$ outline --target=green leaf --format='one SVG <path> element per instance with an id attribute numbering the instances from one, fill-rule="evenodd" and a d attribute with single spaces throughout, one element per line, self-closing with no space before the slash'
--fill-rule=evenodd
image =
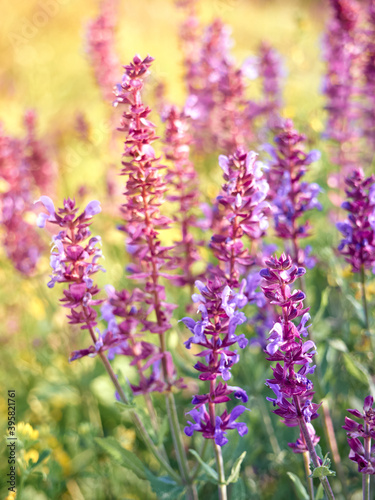
<path id="1" fill-rule="evenodd" d="M 230 498 L 232 498 L 236 500 L 247 500 L 249 497 L 247 495 L 245 486 L 244 481 L 240 478 L 237 482 L 232 485 L 230 492 Z"/>
<path id="2" fill-rule="evenodd" d="M 322 484 L 320 483 L 316 493 L 315 500 L 323 500 L 324 498 L 324 490 Z"/>
<path id="3" fill-rule="evenodd" d="M 336 474 L 335 472 L 330 470 L 329 467 L 325 466 L 320 466 L 315 468 L 314 467 L 313 473 L 308 477 L 317 478 L 321 478 L 331 476 L 335 476 Z"/>
<path id="4" fill-rule="evenodd" d="M 240 475 L 240 471 L 241 465 L 245 457 L 247 452 L 245 450 L 235 462 L 233 466 L 232 467 L 231 472 L 226 482 L 226 484 L 232 483 L 236 483 L 238 480 Z"/>
<path id="5" fill-rule="evenodd" d="M 137 476 L 143 479 L 147 479 L 147 472 L 148 472 L 146 468 L 136 455 L 122 447 L 114 437 L 109 437 L 105 438 L 95 438 L 95 442 L 116 462 L 125 468 L 130 470 L 134 472 Z"/>
<path id="6" fill-rule="evenodd" d="M 130 403 L 126 404 L 122 402 L 116 401 L 115 404 L 121 412 L 122 411 L 126 411 L 134 409 L 136 406 L 136 404 L 134 403 Z"/>
<path id="7" fill-rule="evenodd" d="M 348 353 L 343 353 L 345 366 L 348 372 L 355 378 L 362 383 L 367 386 L 371 383 L 370 376 L 365 367 L 351 355 Z"/>
<path id="8" fill-rule="evenodd" d="M 329 343 L 331 347 L 332 347 L 338 351 L 344 352 L 348 352 L 348 349 L 345 343 L 340 339 L 336 338 L 337 339 L 333 339 L 329 340 Z"/>
<path id="9" fill-rule="evenodd" d="M 361 322 L 364 326 L 365 324 L 365 316 L 362 304 L 355 299 L 351 294 L 352 293 L 348 293 L 346 296 L 347 300 L 352 304 L 355 312 L 358 318 Z"/>
<path id="10" fill-rule="evenodd" d="M 321 300 L 320 304 L 319 309 L 315 315 L 314 318 L 314 323 L 318 323 L 321 319 L 326 308 L 328 304 L 328 301 L 330 289 L 328 286 L 322 293 L 321 296 Z"/>
<path id="11" fill-rule="evenodd" d="M 296 493 L 299 500 L 309 500 L 309 496 L 305 488 L 302 484 L 300 480 L 295 474 L 291 472 L 287 472 L 287 474 L 293 483 L 294 488 Z"/>
<path id="12" fill-rule="evenodd" d="M 43 450 L 40 454 L 38 459 L 37 462 L 30 464 L 29 465 L 29 469 L 31 470 L 35 468 L 40 464 L 51 454 L 51 450 Z"/>
<path id="13" fill-rule="evenodd" d="M 152 474 L 148 469 L 146 472 L 147 478 L 151 485 L 153 491 L 156 493 L 158 500 L 163 500 L 178 499 L 180 495 L 184 492 L 184 487 L 179 485 L 173 480 L 168 477 L 157 477 Z"/>
<path id="14" fill-rule="evenodd" d="M 321 448 L 319 444 L 318 443 L 315 447 L 315 450 L 319 458 L 323 461 L 324 459 Z"/>
<path id="15" fill-rule="evenodd" d="M 198 461 L 202 466 L 206 473 L 217 483 L 219 482 L 218 475 L 218 473 L 210 466 L 205 462 L 204 462 L 200 456 L 195 450 L 191 449 L 189 449 L 189 451 Z"/>

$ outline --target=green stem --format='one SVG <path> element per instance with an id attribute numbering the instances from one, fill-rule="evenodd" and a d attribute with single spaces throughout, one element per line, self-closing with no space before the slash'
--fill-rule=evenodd
<path id="1" fill-rule="evenodd" d="M 192 482 L 195 480 L 201 468 L 201 463 L 199 462 L 198 461 L 193 471 L 192 470 L 192 474 L 191 478 Z M 208 445 L 209 440 L 208 439 L 204 439 L 203 442 L 203 444 L 199 453 L 200 457 L 204 460 L 204 456 Z"/>
<path id="2" fill-rule="evenodd" d="M 314 500 L 314 493 L 313 480 L 310 476 L 310 470 L 309 466 L 310 462 L 309 452 L 303 452 L 303 457 L 305 469 L 306 476 L 306 480 L 308 485 L 310 497 L 310 500 Z"/>
<path id="3" fill-rule="evenodd" d="M 216 458 L 217 469 L 219 477 L 219 483 L 218 488 L 219 500 L 227 500 L 227 487 L 225 483 L 225 473 L 223 460 L 222 456 L 221 447 L 214 442 L 213 440 L 213 444 Z"/>
<path id="4" fill-rule="evenodd" d="M 171 467 L 164 457 L 160 453 L 143 424 L 138 414 L 134 410 L 130 410 L 130 414 L 133 421 L 146 445 L 159 463 L 165 470 L 176 482 L 181 483 L 181 478 Z M 123 403 L 128 404 L 130 403 L 122 388 L 115 374 L 109 361 L 103 352 L 99 352 L 99 356 L 103 364 Z M 97 341 L 95 334 L 88 320 L 87 307 L 81 306 L 85 315 L 86 322 L 89 332 L 94 343 Z"/>
<path id="5" fill-rule="evenodd" d="M 266 408 L 262 398 L 258 398 L 258 405 L 260 406 L 261 414 L 267 433 L 269 437 L 273 452 L 277 457 L 281 452 L 281 450 L 270 418 L 268 410 Z"/>
<path id="6" fill-rule="evenodd" d="M 369 320 L 368 307 L 366 294 L 365 275 L 365 269 L 363 263 L 361 266 L 361 282 L 362 296 L 363 306 L 365 318 L 365 326 L 367 333 L 368 333 L 370 329 L 369 324 Z"/>
<path id="7" fill-rule="evenodd" d="M 176 482 L 181 483 L 181 478 L 171 467 L 160 453 L 156 446 L 149 435 L 140 418 L 138 414 L 134 410 L 130 410 L 131 417 L 139 432 L 146 445 L 159 463 L 165 470 Z M 129 404 L 129 401 L 117 379 L 117 378 L 107 358 L 104 353 L 98 353 L 101 359 L 107 372 L 111 379 L 123 403 Z"/>
<path id="8" fill-rule="evenodd" d="M 338 449 L 337 441 L 329 408 L 327 403 L 323 401 L 323 411 L 324 429 L 328 442 L 329 447 L 336 467 L 338 477 L 341 484 L 342 492 L 347 496 L 347 490 L 344 471 L 343 470 L 341 459 Z M 314 356 L 314 361 L 316 365 L 316 378 L 315 385 L 317 389 L 317 394 L 322 394 L 322 388 L 320 382 L 322 378 L 320 371 L 320 363 Z M 293 245 L 295 262 L 299 265 L 298 259 L 299 247 L 297 237 L 292 240 Z M 303 276 L 299 277 L 300 283 L 300 290 L 306 295 L 306 283 Z M 314 340 L 310 327 L 310 331 L 308 334 L 308 339 Z"/>
<path id="9" fill-rule="evenodd" d="M 177 458 L 183 481 L 187 489 L 187 499 L 195 500 L 198 498 L 196 489 L 189 477 L 189 472 L 187 463 L 187 459 L 184 447 L 182 442 L 177 411 L 173 394 L 169 391 L 166 395 L 166 406 L 169 420 L 171 427 L 171 431 Z"/>
<path id="10" fill-rule="evenodd" d="M 363 500 L 370 500 L 370 478 L 371 478 L 370 474 L 362 474 L 362 482 L 363 496 Z M 364 439 L 365 456 L 366 460 L 370 461 L 371 447 L 371 437 L 366 437 Z M 368 424 L 365 420 L 365 432 L 366 436 L 368 436 Z"/>
<path id="11" fill-rule="evenodd" d="M 301 411 L 300 402 L 298 396 L 293 396 L 294 402 L 299 416 L 298 420 L 301 433 L 303 437 L 308 450 L 315 468 L 320 467 L 320 463 L 309 433 L 307 426 Z M 334 500 L 335 498 L 328 479 L 327 477 L 321 477 L 319 478 L 327 496 L 328 500 Z"/>

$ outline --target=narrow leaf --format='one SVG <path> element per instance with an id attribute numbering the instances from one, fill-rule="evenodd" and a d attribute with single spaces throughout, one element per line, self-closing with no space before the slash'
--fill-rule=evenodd
<path id="1" fill-rule="evenodd" d="M 148 469 L 146 472 L 147 478 L 150 483 L 152 490 L 156 493 L 158 500 L 166 500 L 175 499 L 177 500 L 184 490 L 184 487 L 179 485 L 173 480 L 168 477 L 157 477 L 152 474 Z"/>
<path id="2" fill-rule="evenodd" d="M 133 403 L 130 403 L 126 404 L 122 402 L 116 401 L 115 404 L 118 408 L 121 411 L 125 411 L 134 409 L 137 406 Z"/>
<path id="3" fill-rule="evenodd" d="M 218 479 L 218 473 L 210 466 L 205 462 L 204 462 L 200 456 L 195 450 L 189 448 L 189 452 L 194 455 L 194 456 L 198 461 L 209 476 L 217 483 L 219 482 Z"/>
<path id="4" fill-rule="evenodd" d="M 241 465 L 245 457 L 247 452 L 245 450 L 235 462 L 233 466 L 232 467 L 231 472 L 227 480 L 227 484 L 232 483 L 236 483 L 240 477 L 240 473 Z"/>
<path id="5" fill-rule="evenodd" d="M 323 500 L 324 498 L 324 490 L 322 484 L 320 483 L 316 493 L 315 500 Z"/>
<path id="6" fill-rule="evenodd" d="M 348 349 L 346 345 L 341 339 L 340 339 L 337 338 L 329 340 L 330 347 L 331 346 L 335 349 L 342 352 L 348 352 Z"/>
<path id="7" fill-rule="evenodd" d="M 143 479 L 147 479 L 147 470 L 146 468 L 136 455 L 122 447 L 115 438 L 111 437 L 105 438 L 95 438 L 95 442 L 116 462 L 125 468 L 130 470 L 134 472 L 137 476 Z"/>
<path id="8" fill-rule="evenodd" d="M 302 484 L 300 480 L 295 474 L 291 472 L 287 472 L 287 474 L 293 483 L 294 488 L 296 493 L 299 500 L 309 500 L 309 496 L 305 488 Z"/>

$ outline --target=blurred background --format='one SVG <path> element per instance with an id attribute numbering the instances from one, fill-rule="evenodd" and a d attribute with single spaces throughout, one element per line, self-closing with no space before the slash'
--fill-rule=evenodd
<path id="1" fill-rule="evenodd" d="M 17 395 L 17 416 L 24 500 L 155 499 L 155 493 L 130 471 L 125 478 L 122 468 L 113 466 L 93 443 L 93 437 L 112 434 L 125 446 L 137 451 L 151 467 L 155 465 L 120 412 L 113 405 L 113 389 L 96 359 L 85 359 L 68 364 L 69 353 L 86 345 L 81 333 L 68 328 L 64 310 L 58 307 L 61 290 L 46 288 L 49 270 L 48 237 L 43 235 L 46 250 L 35 271 L 27 278 L 15 270 L 1 248 L 0 253 L 0 387 L 0 433 L 6 433 L 7 390 L 15 388 Z M 19 137 L 24 134 L 23 118 L 26 110 L 36 110 L 37 132 L 53 165 L 56 180 L 49 185 L 49 193 L 34 189 L 35 199 L 43 194 L 60 201 L 65 197 L 75 197 L 80 205 L 94 198 L 102 201 L 103 213 L 95 224 L 93 234 L 102 234 L 107 274 L 99 277 L 100 284 L 110 283 L 124 287 L 123 269 L 126 259 L 123 248 L 123 236 L 116 231 L 121 193 L 122 179 L 117 175 L 121 166 L 122 134 L 114 132 L 119 120 L 119 112 L 103 99 L 87 55 L 86 30 L 88 23 L 98 15 L 98 4 L 91 0 L 47 0 L 8 2 L 1 0 L 2 20 L 0 30 L 0 119 L 6 134 Z M 328 2 L 310 0 L 200 0 L 198 7 L 199 18 L 205 25 L 220 16 L 232 29 L 234 58 L 240 63 L 254 54 L 261 41 L 269 41 L 281 54 L 285 74 L 282 115 L 291 118 L 315 147 L 324 128 L 324 100 L 320 92 L 324 66 L 321 59 L 320 46 Z M 116 48 L 121 64 L 127 64 L 137 52 L 142 56 L 149 54 L 155 58 L 148 91 L 150 105 L 155 104 L 155 93 L 160 83 L 165 83 L 165 100 L 182 104 L 186 97 L 183 81 L 183 61 L 178 34 L 183 15 L 172 0 L 119 0 L 116 31 Z M 280 481 L 286 470 L 303 471 L 299 458 L 288 451 L 286 443 L 293 439 L 293 431 L 286 429 L 279 445 L 264 445 L 271 424 L 281 430 L 281 424 L 273 414 L 265 423 L 261 417 L 265 407 L 257 397 L 264 389 L 265 363 L 242 365 L 238 376 L 253 381 L 253 427 L 247 440 L 226 450 L 227 457 L 237 455 L 246 447 L 250 447 L 249 465 L 246 470 L 247 484 L 238 483 L 232 498 L 286 499 L 291 497 L 289 480 Z M 317 271 L 309 283 L 313 310 L 319 313 L 322 340 L 328 328 L 320 292 L 330 279 L 333 288 L 342 277 L 342 271 L 332 265 L 329 278 L 324 271 Z M 221 184 L 221 171 L 201 171 L 203 196 L 212 200 L 218 192 Z M 190 400 L 190 392 L 180 399 L 181 420 Z M 326 230 L 313 240 L 322 248 L 328 239 Z M 6 485 L 1 481 L 0 498 L 9 499 Z M 170 348 L 179 344 L 178 336 L 175 332 L 170 335 Z M 324 169 L 321 164 L 311 178 L 324 177 Z M 357 370 L 353 390 L 364 376 Z M 26 217 L 34 223 L 37 216 L 31 210 Z M 156 406 L 163 407 L 161 397 L 155 395 Z M 1 478 L 5 477 L 7 466 L 0 466 Z M 160 126 L 160 120 L 155 113 L 150 117 Z M 5 443 L 1 442 L 0 451 L 6 455 Z M 249 92 L 259 93 L 255 83 Z M 334 323 L 338 330 L 343 318 Z M 337 354 L 337 349 L 330 353 L 333 360 Z M 322 251 L 327 260 L 333 255 Z M 118 66 L 119 82 L 123 69 Z M 325 226 L 324 217 L 318 224 Z"/>

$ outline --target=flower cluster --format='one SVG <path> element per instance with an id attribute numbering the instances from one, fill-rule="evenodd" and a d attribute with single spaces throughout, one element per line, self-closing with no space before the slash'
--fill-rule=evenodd
<path id="1" fill-rule="evenodd" d="M 373 152 L 375 145 L 375 4 L 374 0 L 372 0 L 368 3 L 367 10 L 367 14 L 368 28 L 366 32 L 367 36 L 365 46 L 365 55 L 363 67 L 363 72 L 364 80 L 363 91 L 365 103 L 364 108 L 364 121 L 363 126 L 364 134 L 368 139 L 371 153 Z M 369 159 L 372 160 L 372 155 Z"/>
<path id="2" fill-rule="evenodd" d="M 105 287 L 107 294 L 107 299 L 101 307 L 102 318 L 107 322 L 108 327 L 104 336 L 110 336 L 114 341 L 108 352 L 109 359 L 119 355 L 126 356 L 131 359 L 130 366 L 136 366 L 139 379 L 138 385 L 129 383 L 134 395 L 146 394 L 152 392 L 164 392 L 167 388 L 161 368 L 162 361 L 164 358 L 169 380 L 176 380 L 176 374 L 170 352 L 163 353 L 159 347 L 152 343 L 143 340 L 143 335 L 137 332 L 138 326 L 147 315 L 145 308 L 139 305 L 142 300 L 143 292 L 137 288 L 130 292 L 126 290 L 116 291 L 111 285 Z M 181 378 L 174 383 L 179 387 L 183 387 Z M 146 375 L 149 368 L 150 373 Z"/>
<path id="3" fill-rule="evenodd" d="M 248 342 L 244 334 L 236 335 L 236 327 L 245 322 L 246 316 L 237 310 L 245 306 L 247 301 L 241 290 L 237 295 L 217 277 L 214 281 L 208 281 L 206 285 L 197 280 L 196 285 L 200 293 L 192 296 L 194 303 L 198 304 L 198 309 L 201 314 L 201 320 L 195 322 L 192 318 L 186 317 L 181 320 L 193 335 L 185 344 L 189 350 L 192 344 L 200 345 L 204 350 L 195 355 L 205 361 L 198 361 L 194 367 L 200 374 L 198 379 L 211 382 L 209 393 L 194 396 L 192 402 L 195 406 L 193 410 L 189 412 L 193 419 L 185 429 L 185 434 L 191 437 L 195 430 L 202 433 L 204 438 L 213 439 L 217 445 L 222 446 L 228 442 L 226 435 L 227 430 L 236 428 L 241 436 L 247 433 L 247 427 L 244 423 L 235 421 L 246 409 L 243 405 L 238 406 L 229 414 L 226 409 L 220 416 L 216 415 L 215 404 L 229 402 L 231 394 L 246 403 L 248 399 L 246 392 L 238 387 L 231 386 L 226 383 L 231 377 L 230 371 L 233 365 L 239 361 L 238 351 L 229 349 L 237 343 L 241 349 L 246 347 Z M 222 377 L 224 382 L 215 383 L 218 377 Z M 208 404 L 208 412 L 205 408 Z"/>
<path id="4" fill-rule="evenodd" d="M 358 410 L 348 409 L 348 411 L 355 417 L 363 420 L 363 424 L 359 424 L 350 418 L 345 417 L 345 424 L 343 427 L 347 432 L 348 443 L 351 449 L 349 454 L 349 458 L 358 464 L 358 471 L 364 474 L 375 475 L 375 445 L 371 446 L 371 439 L 375 439 L 375 411 L 373 407 L 374 400 L 372 396 L 367 396 L 364 401 L 363 412 L 365 413 L 361 414 Z M 359 438 L 364 439 L 364 446 L 361 442 Z"/>
<path id="5" fill-rule="evenodd" d="M 349 215 L 346 221 L 337 223 L 337 227 L 344 237 L 341 241 L 338 249 L 345 257 L 346 261 L 350 263 L 352 267 L 352 272 L 360 272 L 362 265 L 365 269 L 375 266 L 375 175 L 366 178 L 362 169 L 356 167 L 346 179 L 346 194 L 348 199 L 342 204 L 342 208 L 348 211 Z"/>
<path id="6" fill-rule="evenodd" d="M 316 149 L 306 154 L 304 147 L 305 136 L 297 132 L 293 127 L 293 122 L 287 119 L 282 128 L 274 140 L 277 146 L 268 145 L 264 147 L 271 156 L 269 178 L 269 184 L 271 188 L 269 198 L 273 207 L 276 235 L 281 238 L 289 240 L 293 245 L 294 257 L 298 265 L 306 265 L 306 254 L 299 248 L 298 239 L 309 236 L 310 227 L 308 222 L 298 220 L 308 211 L 316 208 L 321 210 L 321 206 L 317 198 L 322 189 L 315 183 L 301 182 L 301 178 L 305 175 L 308 166 L 320 158 L 320 154 Z"/>
<path id="7" fill-rule="evenodd" d="M 199 203 L 198 176 L 193 164 L 189 158 L 191 138 L 189 132 L 189 109 L 187 104 L 181 112 L 176 106 L 169 106 L 164 110 L 163 117 L 166 124 L 165 135 L 165 158 L 171 162 L 164 180 L 173 188 L 173 194 L 167 194 L 167 200 L 178 204 L 175 211 L 174 220 L 181 231 L 181 239 L 175 242 L 174 255 L 175 266 L 181 269 L 183 274 L 175 280 L 176 285 L 188 285 L 192 293 L 196 277 L 193 270 L 193 264 L 199 260 L 197 246 L 190 228 L 197 226 L 197 219 L 194 213 L 194 209 Z"/>
<path id="8" fill-rule="evenodd" d="M 314 394 L 312 381 L 308 379 L 308 375 L 313 373 L 315 366 L 311 366 L 316 349 L 314 342 L 310 340 L 303 342 L 303 337 L 308 336 L 308 328 L 307 323 L 310 318 L 308 308 L 304 308 L 303 303 L 305 296 L 300 290 L 291 290 L 290 285 L 305 273 L 305 269 L 294 265 L 290 256 L 282 254 L 279 259 L 276 255 L 265 261 L 267 268 L 261 270 L 260 274 L 263 279 L 262 288 L 264 295 L 273 305 L 281 308 L 282 313 L 270 332 L 266 348 L 267 360 L 277 362 L 273 368 L 273 378 L 266 381 L 275 394 L 276 398 L 266 398 L 278 408 L 273 412 L 284 419 L 284 423 L 288 426 L 301 426 L 301 438 L 295 443 L 288 444 L 298 453 L 308 450 L 302 429 L 302 425 L 310 424 L 311 420 L 318 417 L 317 411 L 320 405 L 313 403 L 312 398 Z M 319 440 L 312 425 L 306 425 L 312 442 L 316 444 Z M 302 318 L 297 326 L 291 321 L 300 317 Z"/>
<path id="9" fill-rule="evenodd" d="M 218 273 L 225 277 L 228 285 L 236 289 L 239 285 L 241 270 L 245 270 L 253 264 L 254 260 L 249 251 L 244 245 L 241 239 L 245 233 L 252 241 L 260 239 L 264 235 L 268 225 L 267 215 L 269 210 L 269 204 L 265 201 L 269 188 L 267 181 L 263 178 L 262 165 L 256 161 L 257 155 L 253 152 L 246 153 L 241 149 L 237 149 L 235 153 L 228 157 L 223 155 L 219 156 L 219 164 L 223 170 L 225 183 L 222 188 L 222 193 L 218 196 L 217 201 L 222 208 L 220 224 L 214 230 L 214 235 L 211 240 L 211 247 L 219 261 L 224 263 L 225 268 L 221 270 L 217 268 Z"/>
<path id="10" fill-rule="evenodd" d="M 332 11 L 333 15 L 328 24 L 324 40 L 323 55 L 327 65 L 327 71 L 323 86 L 323 91 L 327 98 L 326 108 L 328 112 L 328 120 L 325 133 L 327 137 L 338 142 L 340 151 L 334 161 L 344 168 L 352 166 L 355 159 L 354 151 L 357 138 L 356 123 L 358 116 L 358 111 L 354 102 L 354 97 L 357 92 L 356 71 L 357 62 L 361 52 L 357 31 L 359 8 L 358 3 L 354 0 L 331 0 Z"/>
<path id="11" fill-rule="evenodd" d="M 99 201 L 90 201 L 82 213 L 78 215 L 79 208 L 75 206 L 75 201 L 69 198 L 64 201 L 64 206 L 56 211 L 52 201 L 48 196 L 43 196 L 36 202 L 41 202 L 47 211 L 40 213 L 37 222 L 38 227 L 44 228 L 47 221 L 62 228 L 57 235 L 53 236 L 53 246 L 50 260 L 50 264 L 53 271 L 48 285 L 51 289 L 57 283 L 68 283 L 68 288 L 64 290 L 64 296 L 61 300 L 62 305 L 70 309 L 70 315 L 67 315 L 70 324 L 80 325 L 80 329 L 88 329 L 94 344 L 88 349 L 72 353 L 72 359 L 76 359 L 85 355 L 94 355 L 107 349 L 112 346 L 109 338 L 103 339 L 93 331 L 97 324 L 97 312 L 93 307 L 103 303 L 101 299 L 94 298 L 101 291 L 94 283 L 92 276 L 99 271 L 105 271 L 97 261 L 103 256 L 100 247 L 101 238 L 97 236 L 92 237 L 89 229 L 93 216 L 101 212 Z"/>
<path id="12" fill-rule="evenodd" d="M 4 131 L 0 126 L 0 177 L 4 185 L 0 195 L 0 214 L 3 231 L 2 238 L 6 253 L 16 269 L 23 274 L 30 275 L 35 269 L 43 246 L 42 242 L 33 225 L 27 222 L 27 214 L 32 210 L 32 202 L 35 196 L 34 192 L 40 187 L 50 189 L 53 175 L 53 164 L 46 155 L 44 146 L 36 136 L 36 117 L 34 111 L 27 111 L 24 120 L 26 131 L 26 137 L 19 139 L 6 135 Z"/>
<path id="13" fill-rule="evenodd" d="M 116 26 L 117 12 L 117 0 L 102 0 L 100 7 L 100 15 L 88 24 L 86 36 L 87 53 L 98 85 L 102 92 L 104 99 L 110 102 L 113 98 L 113 94 L 112 90 L 118 78 L 118 71 L 119 63 L 115 48 L 114 30 Z"/>
<path id="14" fill-rule="evenodd" d="M 161 172 L 164 167 L 156 156 L 152 144 L 157 138 L 154 131 L 155 125 L 147 119 L 151 109 L 142 103 L 142 91 L 145 77 L 149 74 L 149 68 L 154 59 L 149 56 L 142 60 L 137 54 L 131 63 L 126 66 L 121 85 L 117 85 L 116 96 L 116 104 L 127 106 L 122 116 L 120 131 L 126 132 L 125 149 L 123 155 L 123 168 L 122 173 L 127 179 L 124 193 L 126 202 L 122 205 L 123 224 L 118 228 L 127 234 L 127 249 L 133 261 L 127 268 L 131 278 L 144 282 L 143 290 L 139 290 L 137 296 L 139 301 L 148 305 L 147 314 L 140 318 L 143 330 L 159 335 L 161 352 L 163 356 L 162 363 L 164 377 L 170 386 L 175 382 L 168 377 L 171 371 L 167 365 L 164 334 L 170 327 L 170 319 L 175 305 L 166 302 L 165 288 L 160 282 L 161 277 L 171 277 L 166 271 L 172 267 L 173 260 L 169 253 L 173 247 L 162 246 L 159 237 L 159 230 L 168 228 L 173 221 L 160 213 L 160 206 L 164 203 L 167 186 Z"/>
<path id="15" fill-rule="evenodd" d="M 258 55 L 256 59 L 252 58 L 246 63 L 254 67 L 253 71 L 262 79 L 262 89 L 263 93 L 261 102 L 250 101 L 247 108 L 247 116 L 251 121 L 260 116 L 266 116 L 268 127 L 272 128 L 278 123 L 278 113 L 281 107 L 282 101 L 281 102 L 282 94 L 281 81 L 284 74 L 283 66 L 280 54 L 268 42 L 262 42 L 258 50 Z"/>

